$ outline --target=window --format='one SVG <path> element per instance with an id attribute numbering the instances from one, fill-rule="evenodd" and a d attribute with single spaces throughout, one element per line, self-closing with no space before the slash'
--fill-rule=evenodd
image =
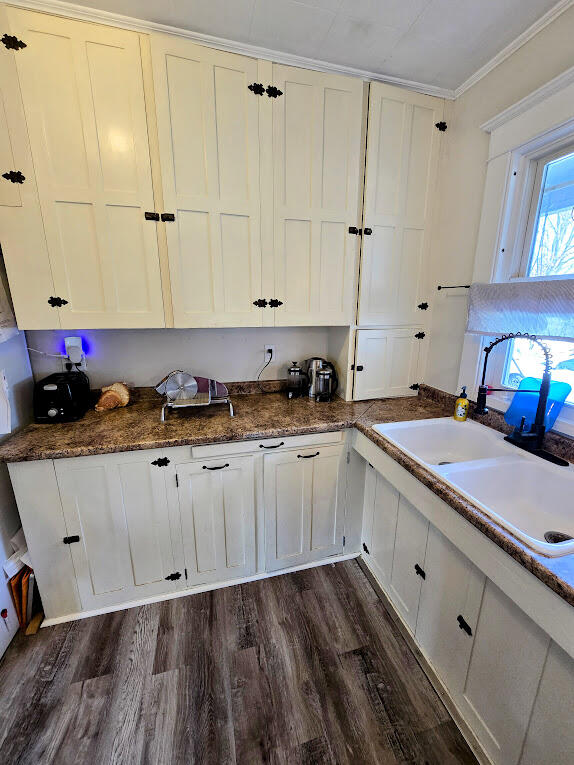
<path id="1" fill-rule="evenodd" d="M 547 160 L 539 160 L 538 165 L 526 237 L 524 267 L 520 276 L 533 277 L 565 276 L 574 274 L 574 152 Z"/>
<path id="2" fill-rule="evenodd" d="M 540 160 L 537 164 L 535 181 L 526 233 L 520 277 L 539 278 L 574 276 L 574 150 Z M 543 370 L 543 357 L 537 345 L 526 340 L 516 340 L 508 345 L 501 381 L 503 386 L 516 389 L 524 377 L 541 377 Z M 563 341 L 546 341 L 553 358 L 552 379 L 569 383 L 573 390 L 567 401 L 574 404 L 574 343 Z"/>

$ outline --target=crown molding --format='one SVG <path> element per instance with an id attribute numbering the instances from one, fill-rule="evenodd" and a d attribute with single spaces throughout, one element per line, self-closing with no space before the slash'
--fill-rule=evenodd
<path id="1" fill-rule="evenodd" d="M 545 14 L 464 82 L 455 89 L 450 89 L 361 69 L 331 63 L 325 61 L 282 52 L 201 33 L 181 28 L 140 19 L 59 0 L 13 0 L 6 4 L 101 24 L 107 24 L 143 33 L 155 32 L 180 36 L 202 45 L 287 65 L 350 76 L 365 80 L 387 83 L 425 94 L 453 101 L 458 98 L 568 9 L 574 5 L 574 0 L 560 0 Z"/>
<path id="2" fill-rule="evenodd" d="M 145 33 L 155 32 L 179 36 L 205 46 L 286 65 L 356 77 L 363 80 L 387 83 L 425 94 L 449 100 L 454 100 L 454 91 L 450 89 L 386 75 L 380 73 L 341 65 L 257 46 L 196 32 L 181 28 L 148 21 L 58 0 L 14 0 L 6 5 L 97 23 L 111 25 L 133 31 Z"/>
<path id="3" fill-rule="evenodd" d="M 574 5 L 574 0 L 560 0 L 552 8 L 495 56 L 472 75 L 463 83 L 454 90 L 454 99 L 458 98 L 488 74 L 495 68 L 502 63 L 521 47 L 560 16 L 564 12 Z"/>
<path id="4" fill-rule="evenodd" d="M 519 101 L 513 104 L 498 114 L 488 120 L 480 126 L 483 131 L 491 133 L 514 118 L 522 114 L 573 83 L 574 83 L 574 67 L 572 67 L 551 80 Z"/>

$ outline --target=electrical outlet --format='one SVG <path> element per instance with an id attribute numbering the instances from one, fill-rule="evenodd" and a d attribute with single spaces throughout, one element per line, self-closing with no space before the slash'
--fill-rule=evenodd
<path id="1" fill-rule="evenodd" d="M 265 361 L 269 361 L 271 356 L 271 359 L 275 359 L 276 354 L 275 353 L 275 346 L 273 345 L 265 345 L 264 348 Z"/>
<path id="2" fill-rule="evenodd" d="M 64 338 L 65 352 L 70 362 L 74 364 L 73 371 L 86 371 L 86 360 L 81 338 L 76 336 L 71 336 Z"/>

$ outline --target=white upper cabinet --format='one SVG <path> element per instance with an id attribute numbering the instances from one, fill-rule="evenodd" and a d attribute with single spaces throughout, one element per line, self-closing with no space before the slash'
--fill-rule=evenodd
<path id="1" fill-rule="evenodd" d="M 420 326 L 394 329 L 358 329 L 356 335 L 356 345 L 354 383 L 354 400 L 362 400 L 374 398 L 416 395 L 416 391 L 410 387 L 417 383 L 425 334 Z"/>
<path id="2" fill-rule="evenodd" d="M 260 197 L 259 160 L 260 143 L 258 126 L 260 99 L 247 87 L 257 80 L 257 60 L 196 45 L 182 38 L 152 34 L 152 54 L 164 204 L 165 211 L 174 215 L 175 220 L 166 224 L 174 318 L 176 327 L 256 326 L 263 324 L 263 309 L 253 304 L 262 297 L 261 290 Z"/>
<path id="3" fill-rule="evenodd" d="M 154 209 L 139 37 L 137 33 L 11 8 L 7 9 L 12 33 L 27 45 L 15 55 L 35 170 L 54 292 L 43 299 L 60 298 L 59 318 L 62 328 L 164 327 L 164 317 L 157 240 L 157 225 L 144 219 L 144 213 Z M 9 252 L 8 273 L 12 276 L 16 267 Z M 16 294 L 17 314 L 20 302 L 30 298 Z"/>
<path id="4" fill-rule="evenodd" d="M 364 84 L 357 79 L 273 64 L 273 85 L 283 93 L 276 98 L 261 97 L 272 101 L 273 157 L 273 180 L 264 193 L 273 197 L 273 224 L 275 263 L 275 298 L 283 303 L 275 311 L 275 325 L 345 325 L 354 322 L 359 237 L 348 232 L 349 226 L 360 227 L 360 207 L 362 191 L 361 142 Z"/>
<path id="5" fill-rule="evenodd" d="M 428 302 L 426 271 L 430 240 L 430 221 L 436 193 L 438 154 L 441 133 L 435 124 L 442 121 L 444 104 L 442 100 L 380 83 L 371 83 L 370 92 L 364 211 L 364 231 L 359 310 L 359 325 L 408 325 L 421 323 L 425 315 L 419 304 Z"/>
<path id="6" fill-rule="evenodd" d="M 1 44 L 0 49 L 0 218 L 1 244 L 18 326 L 33 329 L 60 328 L 59 312 L 48 304 L 48 298 L 55 294 L 44 234 L 26 123 L 18 81 L 15 59 L 22 51 L 13 52 Z M 3 5 L 0 9 L 0 25 L 10 35 L 6 9 Z"/>

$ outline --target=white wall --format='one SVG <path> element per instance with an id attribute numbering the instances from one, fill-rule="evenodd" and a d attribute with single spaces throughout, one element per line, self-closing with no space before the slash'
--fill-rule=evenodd
<path id="1" fill-rule="evenodd" d="M 479 129 L 482 123 L 574 65 L 574 6 L 566 12 L 460 97 L 454 104 L 448 123 L 440 169 L 440 183 L 441 209 L 434 242 L 432 269 L 434 291 L 438 284 L 467 284 L 471 282 L 485 179 L 489 136 Z M 433 293 L 433 312 L 428 364 L 425 382 L 450 392 L 456 389 L 466 320 L 467 290 Z"/>
<path id="2" fill-rule="evenodd" d="M 262 379 L 279 379 L 285 377 L 287 368 L 293 360 L 300 361 L 311 356 L 328 356 L 329 328 L 302 328 L 193 329 L 106 330 L 64 331 L 30 331 L 26 333 L 29 347 L 48 353 L 61 353 L 64 336 L 77 334 L 84 338 L 88 348 L 87 371 L 92 388 L 97 388 L 118 380 L 136 386 L 154 386 L 169 372 L 175 369 L 183 369 L 199 375 L 210 376 L 224 382 L 254 380 L 264 361 L 264 344 L 275 344 L 275 358 L 262 375 Z M 35 380 L 62 369 L 60 360 L 31 352 L 30 357 Z"/>

